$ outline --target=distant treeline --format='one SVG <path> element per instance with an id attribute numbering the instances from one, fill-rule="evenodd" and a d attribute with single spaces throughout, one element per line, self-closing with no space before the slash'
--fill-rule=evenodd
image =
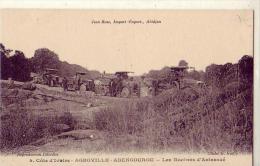
<path id="1" fill-rule="evenodd" d="M 97 71 L 90 71 L 83 67 L 79 65 L 73 64 L 69 64 L 68 62 L 64 61 L 60 61 L 58 55 L 54 52 L 46 48 L 42 48 L 35 50 L 34 56 L 31 58 L 26 58 L 26 57 L 22 51 L 16 50 L 7 49 L 2 43 L 0 43 L 1 65 L 1 79 L 8 79 L 10 76 L 13 80 L 20 81 L 29 81 L 31 80 L 30 75 L 31 72 L 37 73 L 41 73 L 47 68 L 51 68 L 56 69 L 58 70 L 58 74 L 63 77 L 64 76 L 70 77 L 74 76 L 77 72 L 83 72 L 87 73 L 87 77 L 90 78 L 94 78 L 99 76 L 101 74 Z"/>
<path id="2" fill-rule="evenodd" d="M 43 72 L 45 68 L 50 68 L 57 69 L 60 76 L 65 76 L 69 77 L 74 76 L 76 72 L 86 72 L 88 78 L 96 78 L 101 74 L 97 71 L 90 71 L 78 65 L 60 61 L 58 55 L 54 52 L 46 48 L 41 48 L 36 50 L 32 58 L 27 58 L 22 51 L 16 50 L 7 49 L 4 45 L 0 43 L 1 63 L 1 79 L 7 79 L 10 77 L 15 80 L 20 81 L 29 81 L 31 72 L 39 73 Z M 213 87 L 222 88 L 229 83 L 234 82 L 239 82 L 248 85 L 252 86 L 253 82 L 253 57 L 248 55 L 244 55 L 236 64 L 228 63 L 221 65 L 212 64 L 206 67 L 206 71 L 197 71 L 195 70 L 188 73 L 187 76 L 194 79 L 204 81 L 208 85 L 212 85 Z M 146 76 L 156 79 L 163 79 L 169 77 L 170 67 L 165 67 L 160 70 L 150 70 Z M 179 63 L 180 66 L 188 66 L 188 64 L 185 60 L 181 60 Z"/>

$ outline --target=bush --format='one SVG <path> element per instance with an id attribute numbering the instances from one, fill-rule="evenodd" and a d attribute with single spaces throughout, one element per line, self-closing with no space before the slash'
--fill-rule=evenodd
<path id="1" fill-rule="evenodd" d="M 139 103 L 127 102 L 119 105 L 117 103 L 116 106 L 112 107 L 105 108 L 95 113 L 95 119 L 94 117 L 96 129 L 100 130 L 109 131 L 113 133 L 114 135 L 127 134 L 133 134 L 140 133 L 142 129 L 142 122 L 144 118 L 144 114 L 143 110 L 147 110 L 147 108 L 142 108 L 145 107 L 143 103 Z"/>
<path id="2" fill-rule="evenodd" d="M 0 149 L 7 148 L 13 148 L 28 144 L 40 138 L 44 137 L 48 137 L 48 136 L 57 134 L 62 131 L 56 128 L 57 124 L 64 124 L 68 125 L 72 129 L 73 129 L 75 122 L 69 112 L 65 112 L 62 116 L 47 116 L 41 117 L 28 110 L 20 109 L 15 110 L 7 111 L 6 110 L 2 112 L 1 117 L 0 143 Z"/>

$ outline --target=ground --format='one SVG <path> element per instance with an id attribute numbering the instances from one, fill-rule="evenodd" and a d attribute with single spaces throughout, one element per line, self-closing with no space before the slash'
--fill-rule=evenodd
<path id="1" fill-rule="evenodd" d="M 10 88 L 6 81 L 1 81 L 1 97 L 2 101 L 0 114 L 1 116 L 1 152 L 9 154 L 23 152 L 79 152 L 84 153 L 109 152 L 174 152 L 209 152 L 216 151 L 229 153 L 248 152 L 252 152 L 252 119 L 253 115 L 252 98 L 252 89 L 232 83 L 233 88 L 223 89 L 213 91 L 211 86 L 206 89 L 186 88 L 178 90 L 174 89 L 167 90 L 158 96 L 153 97 L 131 98 L 124 98 L 110 97 L 97 95 L 91 92 L 64 92 L 61 88 L 38 85 L 36 89 L 32 91 L 22 89 L 22 83 L 16 82 L 14 87 Z"/>
<path id="2" fill-rule="evenodd" d="M 117 103 L 126 102 L 129 100 L 137 100 L 133 98 L 120 98 L 101 96 L 97 96 L 90 92 L 64 92 L 60 87 L 50 87 L 42 85 L 37 85 L 37 89 L 33 91 L 20 89 L 19 82 L 16 82 L 17 87 L 10 89 L 2 87 L 3 106 L 1 114 L 2 116 L 19 105 L 19 109 L 26 109 L 31 114 L 36 117 L 44 117 L 48 118 L 57 116 L 60 117 L 67 113 L 71 116 L 74 122 L 73 127 L 66 124 L 54 124 L 60 131 L 50 136 L 46 135 L 28 144 L 17 147 L 11 150 L 7 149 L 7 153 L 28 152 L 61 152 L 76 151 L 87 152 L 106 151 L 110 151 L 109 147 L 111 142 L 108 132 L 96 130 L 94 124 L 94 113 L 113 105 Z M 4 102 L 4 96 L 9 97 L 7 99 L 16 98 L 16 100 L 8 104 L 9 101 Z M 130 139 L 130 142 L 126 142 L 126 144 L 134 144 Z"/>

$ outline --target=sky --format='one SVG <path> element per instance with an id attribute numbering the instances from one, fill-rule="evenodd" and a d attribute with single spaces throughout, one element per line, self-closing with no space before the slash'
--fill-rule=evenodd
<path id="1" fill-rule="evenodd" d="M 131 10 L 127 11 L 119 10 L 80 10 L 58 9 L 54 10 L 38 9 L 4 9 L 0 11 L 0 40 L 7 48 L 23 51 L 27 57 L 33 57 L 35 49 L 42 48 L 48 48 L 59 55 L 60 60 L 74 64 L 78 64 L 90 70 L 106 71 L 111 73 L 124 70 L 135 72 L 136 75 L 146 73 L 152 69 L 160 69 L 166 66 L 172 66 L 177 65 L 179 61 L 183 59 L 198 70 L 205 70 L 205 67 L 213 63 L 218 64 L 223 64 L 228 62 L 235 63 L 244 55 L 253 55 L 253 12 L 249 10 L 159 10 Z M 111 22 L 111 24 L 92 24 L 93 20 L 98 21 L 106 20 Z M 143 24 L 132 24 L 127 22 L 130 20 L 141 20 Z M 147 24 L 146 20 L 156 20 L 162 22 L 155 24 Z M 126 24 L 114 24 L 113 20 L 122 21 L 126 20 Z"/>

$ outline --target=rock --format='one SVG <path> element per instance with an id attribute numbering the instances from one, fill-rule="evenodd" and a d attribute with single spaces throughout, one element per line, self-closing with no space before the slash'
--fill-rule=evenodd
<path id="1" fill-rule="evenodd" d="M 92 103 L 88 103 L 87 106 L 88 108 L 93 106 L 93 104 Z"/>
<path id="2" fill-rule="evenodd" d="M 66 132 L 71 130 L 71 127 L 69 125 L 63 124 L 55 124 L 53 127 L 53 129 L 57 132 Z"/>
<path id="3" fill-rule="evenodd" d="M 27 82 L 22 85 L 22 89 L 27 90 L 31 90 L 32 91 L 36 89 L 36 85 L 35 84 L 30 82 Z"/>
<path id="4" fill-rule="evenodd" d="M 100 132 L 93 130 L 75 130 L 67 132 L 61 134 L 56 137 L 61 138 L 68 138 L 70 137 L 75 139 L 76 140 L 86 139 L 93 140 L 100 139 L 102 138 L 102 134 Z"/>

